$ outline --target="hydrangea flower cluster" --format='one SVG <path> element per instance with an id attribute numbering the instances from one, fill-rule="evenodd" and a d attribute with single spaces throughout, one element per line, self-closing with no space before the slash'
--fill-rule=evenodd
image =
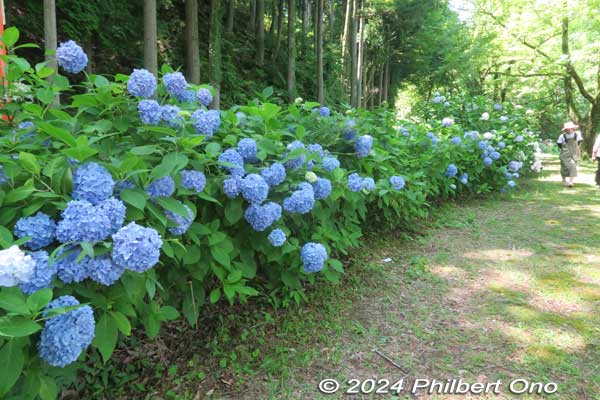
<path id="1" fill-rule="evenodd" d="M 194 128 L 198 134 L 204 135 L 208 138 L 212 137 L 219 127 L 221 122 L 220 117 L 219 111 L 215 110 L 210 110 L 208 111 L 200 109 L 194 112 L 191 117 Z"/>
<path id="2" fill-rule="evenodd" d="M 391 185 L 394 190 L 399 190 L 403 189 L 405 185 L 405 181 L 403 177 L 401 176 L 393 176 L 389 178 L 389 181 Z"/>
<path id="3" fill-rule="evenodd" d="M 150 72 L 145 69 L 134 69 L 133 73 L 130 76 L 129 80 L 127 84 L 127 88 L 130 93 L 135 96 L 143 98 L 149 98 L 153 96 L 156 90 L 157 85 L 157 81 L 155 76 Z"/>
<path id="4" fill-rule="evenodd" d="M 20 289 L 25 293 L 30 295 L 38 290 L 51 287 L 52 281 L 57 272 L 56 263 L 49 264 L 49 254 L 45 251 L 38 251 L 30 253 L 30 255 L 35 263 L 32 275 L 30 277 L 27 281 L 20 284 Z"/>
<path id="5" fill-rule="evenodd" d="M 257 156 L 257 144 L 255 140 L 251 138 L 243 138 L 238 142 L 238 146 L 237 151 L 242 155 L 244 162 L 253 163 L 258 161 Z"/>
<path id="6" fill-rule="evenodd" d="M 36 261 L 32 256 L 25 254 L 18 246 L 14 245 L 4 250 L 0 250 L 0 286 L 10 287 L 28 283 L 34 273 Z"/>
<path id="7" fill-rule="evenodd" d="M 299 156 L 291 159 L 285 162 L 285 168 L 295 170 L 301 168 L 306 160 L 306 154 L 302 154 Z M 287 145 L 288 153 L 298 149 L 305 149 L 305 145 L 298 140 L 296 140 L 291 143 Z"/>
<path id="8" fill-rule="evenodd" d="M 319 108 L 319 113 L 321 117 L 329 117 L 331 113 L 330 109 L 328 107 L 324 106 L 323 106 Z"/>
<path id="9" fill-rule="evenodd" d="M 182 180 L 182 186 L 186 189 L 195 191 L 199 193 L 203 191 L 206 184 L 206 178 L 203 172 L 194 170 L 184 170 L 180 172 Z"/>
<path id="10" fill-rule="evenodd" d="M 213 97 L 209 89 L 204 88 L 200 88 L 197 93 L 197 98 L 200 103 L 201 104 L 207 107 L 212 103 L 213 99 Z"/>
<path id="11" fill-rule="evenodd" d="M 363 186 L 363 180 L 359 175 L 358 173 L 353 173 L 348 176 L 348 180 L 347 185 L 350 190 L 354 192 L 359 192 L 362 190 Z"/>
<path id="12" fill-rule="evenodd" d="M 281 206 L 279 204 L 272 202 L 268 202 L 262 205 L 252 204 L 246 209 L 244 215 L 245 219 L 252 227 L 255 231 L 262 232 L 281 218 L 282 212 Z"/>
<path id="13" fill-rule="evenodd" d="M 80 282 L 89 277 L 88 263 L 89 259 L 87 256 L 77 261 L 82 250 L 77 246 L 68 246 L 60 249 L 57 254 L 54 264 L 56 265 L 58 277 L 62 282 L 67 283 Z"/>
<path id="14" fill-rule="evenodd" d="M 345 122 L 345 123 L 343 131 L 343 138 L 349 141 L 353 141 L 356 137 L 356 133 L 355 128 L 357 123 L 354 119 L 350 119 Z"/>
<path id="15" fill-rule="evenodd" d="M 451 143 L 455 145 L 460 145 L 462 141 L 461 137 L 455 136 L 451 138 Z"/>
<path id="16" fill-rule="evenodd" d="M 370 177 L 367 177 L 363 179 L 362 184 L 362 188 L 369 192 L 374 190 L 375 188 L 375 183 L 374 179 Z"/>
<path id="17" fill-rule="evenodd" d="M 110 217 L 98 207 L 84 200 L 71 200 L 61 214 L 62 219 L 58 223 L 56 231 L 56 237 L 61 243 L 86 241 L 91 243 L 95 243 L 106 239 L 111 233 L 112 226 Z"/>
<path id="18" fill-rule="evenodd" d="M 506 122 L 510 119 L 508 117 L 503 115 L 503 116 L 500 117 L 500 121 L 502 122 Z"/>
<path id="19" fill-rule="evenodd" d="M 483 161 L 485 167 L 489 167 L 491 166 L 493 162 L 492 158 L 488 157 L 485 157 Z"/>
<path id="20" fill-rule="evenodd" d="M 286 176 L 286 172 L 285 167 L 279 163 L 275 163 L 270 166 L 264 168 L 260 171 L 262 176 L 268 184 L 270 186 L 276 186 L 284 182 Z"/>
<path id="21" fill-rule="evenodd" d="M 69 40 L 69 41 L 61 43 L 56 50 L 56 60 L 58 65 L 68 72 L 76 74 L 82 71 L 88 65 L 88 58 L 86 54 L 80 46 L 76 44 L 73 40 Z"/>
<path id="22" fill-rule="evenodd" d="M 463 173 L 460 177 L 459 179 L 462 184 L 466 185 L 468 182 L 468 175 L 467 173 Z"/>
<path id="23" fill-rule="evenodd" d="M 449 178 L 455 177 L 458 171 L 457 167 L 453 164 L 449 164 L 447 167 L 446 172 L 446 176 Z"/>
<path id="24" fill-rule="evenodd" d="M 218 158 L 218 162 L 231 164 L 233 165 L 222 165 L 221 168 L 225 169 L 232 175 L 237 175 L 242 176 L 245 174 L 244 165 L 244 160 L 242 156 L 239 152 L 234 149 L 230 148 L 221 153 Z"/>
<path id="25" fill-rule="evenodd" d="M 14 233 L 18 238 L 31 237 L 24 245 L 25 246 L 32 250 L 38 250 L 49 245 L 49 244 L 53 242 L 56 236 L 56 223 L 46 214 L 42 212 L 38 212 L 35 216 L 20 218 L 15 225 Z"/>
<path id="26" fill-rule="evenodd" d="M 324 264 L 328 257 L 327 252 L 325 248 L 322 244 L 310 242 L 305 244 L 302 248 L 301 252 L 301 256 L 303 263 L 303 268 L 305 272 L 310 273 L 318 272 L 323 269 Z"/>
<path id="27" fill-rule="evenodd" d="M 138 103 L 138 107 L 137 107 L 140 118 L 143 124 L 150 125 L 159 125 L 162 115 L 161 106 L 154 100 L 142 100 Z"/>
<path id="28" fill-rule="evenodd" d="M 483 114 L 482 112 L 480 119 L 484 121 L 485 121 L 489 120 L 490 116 L 488 112 L 484 112 Z"/>
<path id="29" fill-rule="evenodd" d="M 61 368 L 76 361 L 79 356 L 91 343 L 95 333 L 95 323 L 92 310 L 90 306 L 86 305 L 56 316 L 49 318 L 46 322 L 40 338 L 39 347 L 39 351 L 40 357 L 53 366 Z M 71 296 L 62 296 L 49 303 L 44 314 L 45 316 L 49 310 L 56 308 L 81 305 L 78 300 Z"/>
<path id="30" fill-rule="evenodd" d="M 125 270 L 123 266 L 116 264 L 108 254 L 93 258 L 88 258 L 86 257 L 83 263 L 83 268 L 87 274 L 87 277 L 98 283 L 106 286 L 110 286 L 120 279 Z"/>
<path id="31" fill-rule="evenodd" d="M 355 150 L 359 158 L 363 158 L 368 156 L 370 154 L 373 143 L 373 138 L 369 135 L 364 135 L 357 138 L 355 144 Z"/>
<path id="32" fill-rule="evenodd" d="M 180 128 L 183 124 L 183 119 L 179 115 L 180 110 L 179 107 L 172 105 L 165 105 L 160 108 L 160 119 L 166 122 L 168 126 L 175 128 Z"/>
<path id="33" fill-rule="evenodd" d="M 188 230 L 194 218 L 193 212 L 187 205 L 183 205 L 187 211 L 188 215 L 187 217 L 171 211 L 169 210 L 165 210 L 165 215 L 169 220 L 175 224 L 175 226 L 169 228 L 169 232 L 175 236 L 179 236 L 185 234 Z"/>
<path id="34" fill-rule="evenodd" d="M 240 194 L 242 185 L 242 180 L 241 176 L 237 175 L 232 175 L 224 180 L 223 185 L 223 191 L 226 196 L 231 199 L 236 198 Z"/>
<path id="35" fill-rule="evenodd" d="M 143 272 L 151 268 L 158 263 L 160 255 L 160 249 L 163 243 L 161 237 L 155 229 L 140 226 L 133 221 L 112 235 L 113 241 L 112 259 L 115 263 L 123 267 L 136 272 Z"/>
<path id="36" fill-rule="evenodd" d="M 314 205 L 315 201 L 315 195 L 314 190 L 311 184 L 304 182 L 299 184 L 297 189 L 288 197 L 284 199 L 283 203 L 283 207 L 285 211 L 292 213 L 305 214 L 311 211 Z"/>
<path id="37" fill-rule="evenodd" d="M 252 173 L 243 178 L 241 188 L 242 195 L 249 203 L 254 204 L 259 204 L 263 202 L 267 197 L 269 192 L 269 185 L 261 175 Z"/>
<path id="38" fill-rule="evenodd" d="M 286 242 L 287 238 L 285 233 L 280 229 L 275 229 L 269 234 L 268 239 L 272 246 L 277 247 L 281 247 Z"/>
<path id="39" fill-rule="evenodd" d="M 325 157 L 322 162 L 323 169 L 328 172 L 331 172 L 340 167 L 340 163 L 338 159 L 334 157 Z"/>
<path id="40" fill-rule="evenodd" d="M 168 93 L 172 96 L 179 98 L 187 89 L 187 82 L 184 76 L 181 72 L 171 72 L 173 73 L 168 73 L 163 76 L 163 83 L 166 88 Z"/>
<path id="41" fill-rule="evenodd" d="M 429 132 L 428 131 L 427 136 L 431 141 L 431 144 L 434 145 L 436 145 L 438 143 L 438 139 L 433 132 Z"/>
<path id="42" fill-rule="evenodd" d="M 175 189 L 175 183 L 173 179 L 169 176 L 164 176 L 166 177 L 159 178 L 155 180 L 147 187 L 146 192 L 154 199 L 161 197 L 170 197 L 174 193 Z"/>
<path id="43" fill-rule="evenodd" d="M 78 167 L 73 176 L 73 191 L 72 196 L 74 200 L 84 200 L 94 205 L 109 198 L 112 195 L 115 183 L 110 173 L 102 166 L 93 162 L 89 162 Z"/>
<path id="44" fill-rule="evenodd" d="M 330 180 L 325 178 L 319 178 L 313 183 L 312 183 L 314 194 L 315 199 L 318 200 L 326 199 L 331 193 L 332 189 L 332 185 Z"/>
<path id="45" fill-rule="evenodd" d="M 452 118 L 448 117 L 442 119 L 442 126 L 445 127 L 452 127 L 450 126 L 454 125 L 454 120 Z"/>
<path id="46" fill-rule="evenodd" d="M 176 96 L 177 100 L 181 103 L 186 103 L 193 104 L 196 100 L 196 93 L 193 89 L 189 88 L 188 88 L 177 95 Z"/>

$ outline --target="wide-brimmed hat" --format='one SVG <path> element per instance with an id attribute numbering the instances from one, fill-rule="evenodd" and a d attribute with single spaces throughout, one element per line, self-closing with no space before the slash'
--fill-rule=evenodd
<path id="1" fill-rule="evenodd" d="M 579 128 L 580 127 L 572 122 L 573 121 L 569 121 L 565 123 L 564 124 L 562 130 L 573 129 Z"/>

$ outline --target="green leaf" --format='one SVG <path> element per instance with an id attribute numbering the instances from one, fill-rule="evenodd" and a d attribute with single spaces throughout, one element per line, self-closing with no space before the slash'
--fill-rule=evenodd
<path id="1" fill-rule="evenodd" d="M 24 152 L 19 152 L 19 161 L 22 166 L 28 171 L 38 175 L 41 169 L 39 162 L 37 160 L 36 156 L 30 153 Z"/>
<path id="2" fill-rule="evenodd" d="M 244 212 L 242 207 L 242 203 L 240 199 L 238 199 L 231 201 L 227 202 L 224 212 L 225 213 L 225 217 L 229 223 L 233 225 L 235 223 L 239 221 L 242 217 Z"/>
<path id="3" fill-rule="evenodd" d="M 205 148 L 205 152 L 209 155 L 213 157 L 214 157 L 218 156 L 221 152 L 221 145 L 215 142 L 210 142 Z"/>
<path id="4" fill-rule="evenodd" d="M 50 136 L 63 142 L 67 144 L 72 147 L 76 147 L 77 143 L 75 137 L 66 130 L 62 128 L 57 127 L 51 124 L 46 122 L 41 121 L 36 124 L 41 130 Z"/>
<path id="5" fill-rule="evenodd" d="M 242 277 L 242 272 L 238 270 L 233 270 L 229 275 L 226 280 L 227 283 L 232 284 L 236 283 L 240 281 Z"/>
<path id="6" fill-rule="evenodd" d="M 61 153 L 73 158 L 81 162 L 82 162 L 98 153 L 98 150 L 92 148 L 86 145 L 84 146 L 79 146 L 74 148 L 66 149 L 61 150 Z"/>
<path id="7" fill-rule="evenodd" d="M 136 155 L 149 155 L 155 153 L 157 153 L 161 151 L 160 147 L 156 145 L 148 145 L 144 146 L 140 146 L 134 147 L 129 151 L 133 154 Z"/>
<path id="8" fill-rule="evenodd" d="M 56 400 L 57 396 L 58 396 L 58 392 L 55 380 L 51 377 L 43 375 L 40 378 L 40 384 L 39 395 L 42 400 Z"/>
<path id="9" fill-rule="evenodd" d="M 6 47 L 11 47 L 18 41 L 19 37 L 19 31 L 16 27 L 12 26 L 12 27 L 7 28 L 4 32 L 2 36 L 2 40 Z"/>
<path id="10" fill-rule="evenodd" d="M 105 313 L 96 324 L 95 335 L 92 343 L 101 353 L 104 363 L 106 363 L 112 354 L 116 346 L 118 335 L 118 329 L 115 320 L 109 314 Z"/>
<path id="11" fill-rule="evenodd" d="M 225 284 L 223 288 L 223 291 L 226 297 L 230 303 L 233 303 L 233 301 L 235 297 L 236 292 L 235 287 L 231 285 Z"/>
<path id="12" fill-rule="evenodd" d="M 160 308 L 159 318 L 162 320 L 175 320 L 179 317 L 179 313 L 174 307 L 170 306 L 165 306 Z"/>
<path id="13" fill-rule="evenodd" d="M 92 258 L 96 257 L 95 256 L 95 254 L 93 246 L 88 242 L 86 241 L 84 241 L 80 243 L 81 246 L 83 251 L 81 252 L 83 253 L 89 257 Z"/>
<path id="14" fill-rule="evenodd" d="M 127 317 L 120 312 L 116 311 L 111 311 L 110 314 L 114 321 L 119 331 L 128 337 L 131 333 L 131 325 Z"/>
<path id="15" fill-rule="evenodd" d="M 227 253 L 223 251 L 218 247 L 214 246 L 210 248 L 211 254 L 215 260 L 225 267 L 229 267 L 231 265 L 231 261 L 228 253 Z"/>
<path id="16" fill-rule="evenodd" d="M 216 288 L 212 290 L 209 296 L 211 303 L 215 304 L 220 298 L 221 294 L 221 292 L 219 288 Z"/>
<path id="17" fill-rule="evenodd" d="M 39 88 L 36 92 L 36 96 L 39 100 L 45 104 L 49 104 L 53 101 L 54 97 L 54 94 L 52 90 L 47 88 Z"/>
<path id="18" fill-rule="evenodd" d="M 140 191 L 129 189 L 123 189 L 121 192 L 120 197 L 123 201 L 129 204 L 138 209 L 143 211 L 147 200 L 147 196 Z"/>
<path id="19" fill-rule="evenodd" d="M 47 288 L 36 291 L 28 297 L 26 302 L 29 309 L 32 313 L 36 313 L 43 309 L 52 299 L 53 294 L 51 288 Z"/>
<path id="20" fill-rule="evenodd" d="M 11 289 L 3 289 L 0 293 L 0 308 L 12 313 L 21 314 L 29 314 L 29 309 L 26 300 L 24 296 L 19 289 L 9 290 Z"/>
<path id="21" fill-rule="evenodd" d="M 9 230 L 5 227 L 1 225 L 0 226 L 0 246 L 4 249 L 9 248 L 13 241 L 13 236 L 10 230 Z"/>
<path id="22" fill-rule="evenodd" d="M 24 358 L 21 345 L 15 340 L 9 340 L 0 350 L 0 396 L 4 396 L 14 385 L 20 377 L 24 364 Z"/>
<path id="23" fill-rule="evenodd" d="M 268 103 L 264 103 L 260 111 L 261 116 L 266 120 L 269 120 L 273 118 L 278 114 L 281 109 L 282 108 L 274 104 Z"/>
<path id="24" fill-rule="evenodd" d="M 16 203 L 29 197 L 36 189 L 32 186 L 22 186 L 8 192 L 4 200 L 4 205 L 10 205 Z"/>
<path id="25" fill-rule="evenodd" d="M 29 319 L 19 316 L 14 316 L 12 317 L 0 317 L 0 336 L 15 337 L 21 337 L 28 336 L 38 331 L 42 328 L 39 324 Z"/>
<path id="26" fill-rule="evenodd" d="M 189 218 L 189 214 L 187 209 L 181 202 L 172 198 L 164 197 L 158 197 L 157 201 L 163 208 L 171 212 L 178 214 L 187 218 Z"/>

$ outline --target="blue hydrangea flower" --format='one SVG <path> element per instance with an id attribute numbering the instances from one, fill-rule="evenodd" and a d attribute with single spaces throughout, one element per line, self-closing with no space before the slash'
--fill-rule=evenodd
<path id="1" fill-rule="evenodd" d="M 191 117 L 194 128 L 198 134 L 204 135 L 208 138 L 212 137 L 213 135 L 218 129 L 221 123 L 219 111 L 215 110 L 211 110 L 207 111 L 200 109 L 194 112 Z"/>
<path id="2" fill-rule="evenodd" d="M 247 122 L 247 117 L 245 113 L 241 111 L 239 111 L 235 114 L 237 118 L 237 125 L 241 126 L 246 124 Z"/>
<path id="3" fill-rule="evenodd" d="M 486 150 L 488 146 L 487 143 L 488 142 L 483 141 L 479 141 L 478 144 L 478 148 L 481 150 Z"/>
<path id="4" fill-rule="evenodd" d="M 62 282 L 67 283 L 80 282 L 89 277 L 88 262 L 89 257 L 85 256 L 78 261 L 77 259 L 81 253 L 81 249 L 79 247 L 71 246 L 60 248 L 53 263 L 56 266 L 58 277 Z"/>
<path id="5" fill-rule="evenodd" d="M 114 195 L 119 197 L 123 189 L 135 189 L 135 187 L 136 187 L 134 183 L 128 180 L 121 180 L 123 181 L 119 181 L 115 184 L 114 191 Z"/>
<path id="6" fill-rule="evenodd" d="M 519 178 L 520 177 L 519 173 L 513 173 L 512 176 L 514 178 Z"/>
<path id="7" fill-rule="evenodd" d="M 307 149 L 310 154 L 318 154 L 321 158 L 325 156 L 325 152 L 323 148 L 320 144 L 316 143 L 312 143 L 314 144 L 309 144 L 307 147 Z"/>
<path id="8" fill-rule="evenodd" d="M 301 252 L 301 256 L 303 263 L 303 268 L 305 272 L 310 273 L 318 272 L 323 269 L 324 264 L 328 257 L 327 252 L 325 248 L 322 244 L 310 242 L 305 244 L 302 248 Z"/>
<path id="9" fill-rule="evenodd" d="M 242 179 L 242 184 L 241 189 L 242 195 L 249 203 L 253 203 L 260 204 L 267 198 L 269 190 L 269 185 L 261 175 L 252 173 L 247 175 L 246 177 Z"/>
<path id="10" fill-rule="evenodd" d="M 286 242 L 287 238 L 284 232 L 280 229 L 275 229 L 269 234 L 268 239 L 271 244 L 275 247 L 281 247 Z"/>
<path id="11" fill-rule="evenodd" d="M 244 216 L 246 220 L 252 227 L 255 231 L 262 232 L 275 222 L 281 218 L 282 209 L 279 204 L 272 202 L 268 202 L 263 205 L 251 204 L 245 212 Z"/>
<path id="12" fill-rule="evenodd" d="M 80 161 L 71 157 L 67 157 L 67 162 L 71 167 L 76 166 L 81 163 L 80 162 Z"/>
<path id="13" fill-rule="evenodd" d="M 136 272 L 143 272 L 153 267 L 158 263 L 160 255 L 160 249 L 163 243 L 160 235 L 155 229 L 138 225 L 134 222 L 131 222 L 116 233 L 112 235 L 113 243 L 112 258 L 114 262 L 123 267 Z"/>
<path id="14" fill-rule="evenodd" d="M 56 227 L 56 223 L 46 214 L 42 212 L 39 212 L 33 216 L 19 219 L 15 225 L 15 234 L 18 238 L 31 237 L 24 245 L 25 246 L 32 250 L 38 250 L 49 245 L 55 239 Z"/>
<path id="15" fill-rule="evenodd" d="M 363 179 L 362 184 L 362 188 L 370 192 L 371 190 L 372 192 L 375 188 L 375 183 L 374 179 L 370 177 L 367 177 Z"/>
<path id="16" fill-rule="evenodd" d="M 334 157 L 325 157 L 323 160 L 322 165 L 324 170 L 330 172 L 331 172 L 340 167 L 340 163 L 338 159 Z"/>
<path id="17" fill-rule="evenodd" d="M 138 112 L 141 120 L 143 124 L 150 125 L 158 125 L 161 119 L 162 114 L 161 110 L 161 106 L 154 100 L 141 100 L 138 104 Z"/>
<path id="18" fill-rule="evenodd" d="M 196 93 L 194 89 L 188 88 L 187 89 L 183 91 L 175 96 L 180 103 L 187 103 L 191 104 L 195 103 L 196 99 Z"/>
<path id="19" fill-rule="evenodd" d="M 266 167 L 261 170 L 261 175 L 265 180 L 269 186 L 276 186 L 284 182 L 286 175 L 285 167 L 279 163 L 273 163 L 270 167 Z"/>
<path id="20" fill-rule="evenodd" d="M 220 167 L 226 170 L 231 174 L 234 175 L 240 175 L 240 176 L 245 174 L 244 165 L 244 160 L 241 154 L 234 149 L 230 148 L 221 153 L 218 158 L 218 162 L 232 164 L 234 165 L 223 165 Z"/>
<path id="21" fill-rule="evenodd" d="M 314 205 L 315 201 L 314 190 L 311 184 L 303 182 L 298 185 L 298 189 L 293 192 L 290 196 L 284 199 L 283 206 L 284 210 L 293 213 L 305 214 L 311 211 Z"/>
<path id="22" fill-rule="evenodd" d="M 170 127 L 177 128 L 181 127 L 183 124 L 183 120 L 179 114 L 180 110 L 179 107 L 172 105 L 165 105 L 160 107 L 160 116 L 161 120 L 165 121 Z"/>
<path id="23" fill-rule="evenodd" d="M 511 187 L 511 188 L 516 186 L 516 182 L 512 181 L 514 180 L 509 180 L 507 183 L 508 186 Z"/>
<path id="24" fill-rule="evenodd" d="M 107 216 L 110 222 L 110 234 L 115 233 L 123 225 L 125 218 L 126 211 L 126 207 L 122 201 L 114 197 L 112 197 L 96 205 L 98 210 L 103 213 Z"/>
<path id="25" fill-rule="evenodd" d="M 494 152 L 495 150 L 495 148 L 494 147 L 490 145 L 490 146 L 487 147 L 487 152 L 490 153 Z"/>
<path id="26" fill-rule="evenodd" d="M 86 268 L 89 275 L 89 278 L 98 283 L 106 286 L 110 286 L 120 279 L 125 270 L 125 268 L 113 262 L 109 255 L 103 255 L 90 259 L 88 258 L 86 262 L 87 263 Z"/>
<path id="27" fill-rule="evenodd" d="M 306 159 L 306 154 L 302 154 L 295 158 L 289 160 L 285 162 L 285 167 L 288 169 L 299 169 L 304 163 Z M 298 149 L 305 149 L 305 145 L 298 140 L 297 140 L 287 145 L 288 153 Z"/>
<path id="28" fill-rule="evenodd" d="M 257 156 L 257 144 L 255 139 L 249 138 L 243 138 L 238 142 L 237 151 L 242 155 L 244 162 L 253 163 L 258 161 Z"/>
<path id="29" fill-rule="evenodd" d="M 349 119 L 351 120 L 346 121 L 345 125 L 343 129 L 343 136 L 345 140 L 349 141 L 353 141 L 356 139 L 357 133 L 355 129 L 356 125 L 356 121 L 353 119 Z"/>
<path id="30" fill-rule="evenodd" d="M 312 184 L 314 192 L 314 196 L 316 200 L 326 199 L 330 194 L 332 190 L 332 185 L 329 179 L 323 178 L 318 178 L 317 181 Z"/>
<path id="31" fill-rule="evenodd" d="M 492 158 L 488 157 L 485 157 L 483 161 L 484 165 L 484 166 L 489 167 L 493 162 Z"/>
<path id="32" fill-rule="evenodd" d="M 71 40 L 60 44 L 56 51 L 56 60 L 58 65 L 68 72 L 76 74 L 82 71 L 88 65 L 88 57 L 81 47 Z"/>
<path id="33" fill-rule="evenodd" d="M 451 118 L 447 117 L 442 119 L 442 126 L 445 127 L 452 127 L 450 126 L 454 125 L 454 120 Z"/>
<path id="34" fill-rule="evenodd" d="M 353 173 L 348 176 L 348 180 L 347 185 L 350 190 L 354 192 L 359 192 L 362 190 L 363 186 L 363 181 L 361 177 L 356 173 Z"/>
<path id="35" fill-rule="evenodd" d="M 172 96 L 177 97 L 182 96 L 187 89 L 187 82 L 184 76 L 181 72 L 171 72 L 173 73 L 168 73 L 163 76 L 163 83 L 166 88 L 168 93 Z"/>
<path id="36" fill-rule="evenodd" d="M 110 173 L 102 166 L 95 163 L 91 162 L 82 165 L 77 168 L 73 176 L 73 191 L 72 196 L 74 200 L 84 200 L 90 203 L 95 204 L 107 199 L 113 194 L 113 190 L 115 183 Z"/>
<path id="37" fill-rule="evenodd" d="M 459 179 L 462 184 L 466 185 L 468 182 L 468 175 L 467 173 L 463 173 L 460 177 Z"/>
<path id="38" fill-rule="evenodd" d="M 25 293 L 29 295 L 37 291 L 38 290 L 51 287 L 52 281 L 57 272 L 56 264 L 49 265 L 49 256 L 47 252 L 43 251 L 31 252 L 30 255 L 35 262 L 34 272 L 27 282 L 25 282 L 20 285 L 20 289 Z"/>
<path id="39" fill-rule="evenodd" d="M 501 104 L 497 103 L 494 104 L 494 109 L 497 111 L 501 111 L 503 108 Z"/>
<path id="40" fill-rule="evenodd" d="M 429 132 L 425 135 L 431 140 L 432 145 L 436 145 L 438 143 L 438 139 L 433 132 Z"/>
<path id="41" fill-rule="evenodd" d="M 146 191 L 152 198 L 165 197 L 170 197 L 174 193 L 175 189 L 175 183 L 173 179 L 169 176 L 164 176 L 166 177 L 159 178 L 155 180 L 147 187 Z"/>
<path id="42" fill-rule="evenodd" d="M 455 177 L 458 171 L 457 167 L 454 164 L 450 164 L 447 166 L 446 175 L 449 178 Z"/>
<path id="43" fill-rule="evenodd" d="M 198 193 L 202 192 L 206 184 L 206 178 L 203 172 L 194 170 L 184 170 L 180 172 L 182 180 L 182 185 L 185 189 L 192 190 L 196 191 Z"/>
<path id="44" fill-rule="evenodd" d="M 62 219 L 57 225 L 56 234 L 57 239 L 62 243 L 86 241 L 93 243 L 104 240 L 110 235 L 112 226 L 111 221 L 106 213 L 100 211 L 99 208 L 84 200 L 71 200 L 67 205 L 66 209 L 61 213 Z"/>
<path id="45" fill-rule="evenodd" d="M 508 117 L 503 115 L 503 116 L 500 117 L 500 121 L 503 122 L 507 122 L 509 118 Z"/>
<path id="46" fill-rule="evenodd" d="M 452 136 L 451 143 L 455 145 L 460 145 L 462 141 L 463 140 L 459 137 L 457 136 L 454 136 L 453 138 Z"/>
<path id="47" fill-rule="evenodd" d="M 355 143 L 355 150 L 357 154 L 358 157 L 361 158 L 367 157 L 370 153 L 373 142 L 373 138 L 369 135 L 365 135 L 358 137 Z"/>
<path id="48" fill-rule="evenodd" d="M 157 81 L 155 76 L 151 73 L 145 69 L 134 69 L 133 73 L 130 76 L 127 86 L 128 91 L 133 95 L 143 98 L 149 98 L 153 96 L 156 90 L 157 85 Z"/>
<path id="49" fill-rule="evenodd" d="M 504 149 L 506 146 L 507 145 L 503 142 L 499 142 L 497 145 L 499 149 Z"/>
<path id="50" fill-rule="evenodd" d="M 405 185 L 405 181 L 403 177 L 401 176 L 393 176 L 389 178 L 389 181 L 391 185 L 394 190 L 402 190 Z"/>
<path id="51" fill-rule="evenodd" d="M 201 104 L 207 107 L 208 107 L 213 100 L 213 97 L 209 89 L 204 88 L 200 88 L 197 93 L 197 98 L 200 103 Z"/>
<path id="52" fill-rule="evenodd" d="M 241 193 L 242 181 L 241 176 L 237 175 L 233 175 L 223 181 L 223 190 L 226 196 L 232 199 L 237 197 Z"/>
<path id="53" fill-rule="evenodd" d="M 514 161 L 514 160 L 508 163 L 508 169 L 512 172 L 516 172 L 522 167 L 522 163 L 517 161 Z"/>
<path id="54" fill-rule="evenodd" d="M 165 214 L 168 219 L 177 225 L 169 228 L 170 233 L 177 236 L 185 234 L 193 221 L 194 217 L 192 210 L 188 206 L 184 204 L 185 209 L 187 210 L 188 216 L 186 217 L 168 210 L 165 210 Z"/>
<path id="55" fill-rule="evenodd" d="M 41 334 L 40 340 L 38 348 L 40 357 L 53 366 L 62 368 L 69 364 L 75 362 L 80 355 L 91 343 L 95 334 L 95 323 L 92 308 L 86 305 L 70 311 L 51 317 L 46 320 L 44 328 Z M 49 303 L 44 314 L 47 315 L 47 311 L 57 308 L 80 305 L 79 301 L 72 296 L 66 295 L 58 298 Z"/>
<path id="56" fill-rule="evenodd" d="M 482 159 L 486 159 L 484 158 L 489 157 L 489 153 L 486 151 L 488 150 L 484 151 L 483 151 L 480 156 Z"/>
<path id="57" fill-rule="evenodd" d="M 319 108 L 319 113 L 321 117 L 329 117 L 331 112 L 329 108 L 325 106 L 323 106 Z"/>
<path id="58" fill-rule="evenodd" d="M 17 129 L 20 130 L 26 130 L 28 131 L 21 135 L 21 139 L 29 138 L 34 136 L 36 131 L 35 125 L 33 122 L 29 121 L 23 121 L 17 125 Z"/>
<path id="59" fill-rule="evenodd" d="M 524 140 L 523 136 L 519 135 L 515 138 L 515 140 L 518 144 L 519 143 L 523 141 Z"/>
<path id="60" fill-rule="evenodd" d="M 501 156 L 499 152 L 495 151 L 493 151 L 490 155 L 490 157 L 494 160 L 498 160 L 500 157 Z"/>

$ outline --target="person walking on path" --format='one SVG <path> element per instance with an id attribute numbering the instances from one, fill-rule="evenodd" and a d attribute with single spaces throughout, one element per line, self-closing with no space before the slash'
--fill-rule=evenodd
<path id="1" fill-rule="evenodd" d="M 579 127 L 569 120 L 563 126 L 563 131 L 558 138 L 557 143 L 560 149 L 560 161 L 561 167 L 560 171 L 564 186 L 573 187 L 574 182 L 573 181 L 577 174 L 577 163 L 580 158 L 580 151 L 579 146 L 583 139 L 580 132 L 575 130 Z"/>
<path id="2" fill-rule="evenodd" d="M 593 148 L 592 153 L 592 161 L 597 161 L 598 164 L 597 169 L 595 176 L 595 181 L 596 185 L 600 188 L 600 135 L 597 135 Z"/>

